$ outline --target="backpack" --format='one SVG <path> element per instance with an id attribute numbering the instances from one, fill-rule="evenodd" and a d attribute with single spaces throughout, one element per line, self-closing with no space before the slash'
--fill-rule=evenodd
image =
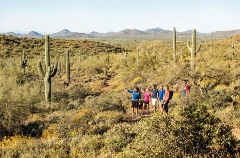
<path id="1" fill-rule="evenodd" d="M 173 96 L 173 92 L 174 93 L 171 89 L 170 93 L 169 100 L 171 100 Z"/>

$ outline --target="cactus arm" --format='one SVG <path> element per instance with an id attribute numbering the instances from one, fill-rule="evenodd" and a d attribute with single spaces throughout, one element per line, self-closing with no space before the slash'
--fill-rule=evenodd
<path id="1" fill-rule="evenodd" d="M 192 49 L 190 45 L 190 43 L 191 42 L 187 41 L 187 47 L 189 50 L 190 52 Z"/>
<path id="2" fill-rule="evenodd" d="M 44 77 L 45 75 L 42 65 L 42 63 L 40 59 L 38 62 L 38 69 L 40 76 Z"/>
<path id="3" fill-rule="evenodd" d="M 57 72 L 58 62 L 55 62 L 54 67 L 50 75 L 52 77 L 54 77 L 55 76 Z"/>

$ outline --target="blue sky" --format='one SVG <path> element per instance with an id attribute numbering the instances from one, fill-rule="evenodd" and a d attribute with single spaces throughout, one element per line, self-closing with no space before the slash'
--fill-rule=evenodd
<path id="1" fill-rule="evenodd" d="M 93 31 L 102 32 L 108 32 L 112 31 L 116 32 L 125 29 L 134 29 L 145 30 L 151 28 L 159 27 L 163 29 L 170 30 L 174 27 L 176 27 L 177 31 L 183 31 L 195 28 L 201 32 L 207 32 L 223 30 L 229 30 L 240 29 L 240 0 L 158 0 L 0 0 L 1 9 L 0 10 L 0 32 L 4 32 L 16 30 L 31 31 L 41 31 L 51 33 L 57 32 L 65 28 L 69 29 L 71 31 L 89 33 Z"/>

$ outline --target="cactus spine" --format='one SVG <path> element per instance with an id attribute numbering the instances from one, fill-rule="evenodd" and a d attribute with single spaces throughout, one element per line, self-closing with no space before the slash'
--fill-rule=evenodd
<path id="1" fill-rule="evenodd" d="M 27 56 L 26 56 L 24 51 L 23 51 L 21 59 L 21 65 L 22 73 L 25 74 L 25 68 L 27 65 Z"/>
<path id="2" fill-rule="evenodd" d="M 54 65 L 54 67 L 51 71 L 50 60 L 49 43 L 49 37 L 47 34 L 45 37 L 45 63 L 46 67 L 45 72 L 44 74 L 44 70 L 43 68 L 41 59 L 39 60 L 38 65 L 38 70 L 41 76 L 44 77 L 45 89 L 45 97 L 46 107 L 49 108 L 50 108 L 51 104 L 51 78 L 55 76 L 56 75 L 58 62 L 57 61 Z"/>
<path id="3" fill-rule="evenodd" d="M 67 48 L 66 55 L 66 72 L 67 84 L 71 83 L 70 82 L 70 68 L 69 55 L 69 51 Z"/>
<path id="4" fill-rule="evenodd" d="M 191 62 L 190 60 L 191 64 L 190 64 L 191 66 L 191 70 L 194 71 L 195 69 L 195 61 L 196 53 L 199 52 L 201 45 L 199 45 L 197 49 L 196 44 L 196 29 L 193 29 L 192 34 L 192 44 L 190 47 L 190 43 L 191 42 L 187 41 L 187 46 L 189 50 L 190 52 L 191 50 Z"/>
<path id="5" fill-rule="evenodd" d="M 176 61 L 176 30 L 174 26 L 173 31 L 173 59 L 175 63 Z"/>

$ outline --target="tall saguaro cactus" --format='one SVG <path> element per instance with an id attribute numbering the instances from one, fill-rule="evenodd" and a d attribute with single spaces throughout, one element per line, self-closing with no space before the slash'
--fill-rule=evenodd
<path id="1" fill-rule="evenodd" d="M 69 86 L 70 82 L 70 68 L 69 55 L 69 51 L 67 48 L 66 55 L 66 74 L 67 82 L 66 82 Z"/>
<path id="2" fill-rule="evenodd" d="M 55 76 L 56 75 L 58 62 L 55 63 L 53 69 L 51 69 L 50 62 L 49 41 L 49 37 L 47 34 L 45 37 L 45 67 L 46 65 L 45 74 L 43 68 L 41 59 L 39 60 L 38 65 L 38 70 L 41 76 L 44 77 L 45 89 L 45 97 L 46 107 L 49 108 L 50 108 L 51 104 L 51 78 Z"/>
<path id="3" fill-rule="evenodd" d="M 190 52 L 191 50 L 191 70 L 194 71 L 195 69 L 195 61 L 196 53 L 199 52 L 201 46 L 200 44 L 197 48 L 196 43 L 196 29 L 193 29 L 192 34 L 192 44 L 190 47 L 190 43 L 191 42 L 187 41 L 187 46 L 189 50 Z"/>
<path id="4" fill-rule="evenodd" d="M 173 31 L 173 59 L 175 63 L 176 61 L 176 30 L 174 26 Z"/>
<path id="5" fill-rule="evenodd" d="M 22 73 L 25 74 L 25 68 L 27 65 L 27 56 L 26 56 L 24 51 L 23 51 L 21 59 L 21 65 Z"/>

